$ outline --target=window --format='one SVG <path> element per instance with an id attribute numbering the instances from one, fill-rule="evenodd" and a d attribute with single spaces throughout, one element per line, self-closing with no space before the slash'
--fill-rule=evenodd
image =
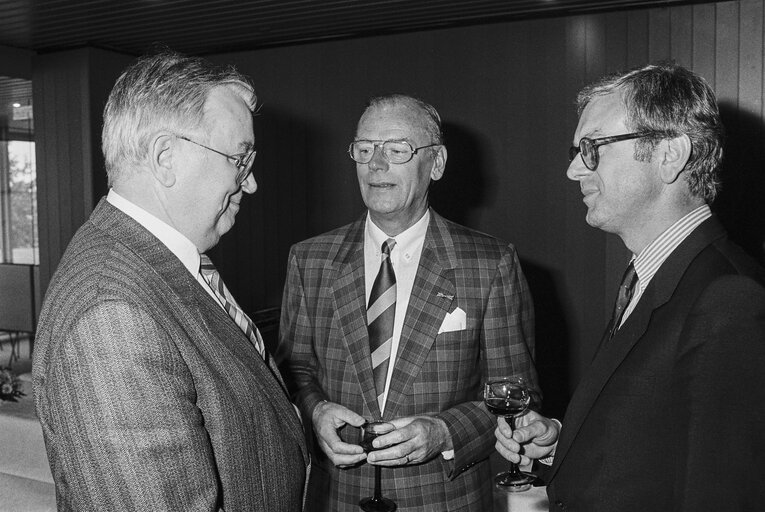
<path id="1" fill-rule="evenodd" d="M 39 251 L 37 221 L 36 172 L 31 81 L 27 80 L 0 76 L 0 263 L 39 264 Z"/>

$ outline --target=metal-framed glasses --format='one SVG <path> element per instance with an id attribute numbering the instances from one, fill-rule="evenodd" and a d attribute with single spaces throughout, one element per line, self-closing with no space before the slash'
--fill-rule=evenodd
<path id="1" fill-rule="evenodd" d="M 348 153 L 352 160 L 358 163 L 363 164 L 369 163 L 373 157 L 377 147 L 380 147 L 383 156 L 387 162 L 394 164 L 403 164 L 409 162 L 419 150 L 436 146 L 440 146 L 442 144 L 431 144 L 415 148 L 408 142 L 404 140 L 388 140 L 384 141 L 358 140 L 351 143 L 348 149 Z"/>
<path id="2" fill-rule="evenodd" d="M 594 171 L 597 169 L 599 162 L 599 156 L 598 147 L 610 144 L 617 142 L 645 137 L 656 133 L 651 131 L 645 131 L 592 139 L 585 137 L 580 140 L 578 146 L 572 146 L 569 150 L 569 158 L 572 162 L 578 153 L 581 157 L 583 162 L 589 170 Z"/>
<path id="3" fill-rule="evenodd" d="M 230 155 L 214 149 L 181 135 L 175 135 L 179 138 L 218 154 L 227 158 L 234 164 L 238 171 L 236 177 L 236 182 L 237 186 L 241 186 L 249 174 L 256 154 L 257 150 L 254 148 L 244 153 L 234 155 Z"/>

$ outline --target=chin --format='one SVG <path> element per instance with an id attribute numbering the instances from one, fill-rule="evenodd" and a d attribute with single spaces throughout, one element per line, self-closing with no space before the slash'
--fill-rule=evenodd
<path id="1" fill-rule="evenodd" d="M 601 220 L 598 217 L 595 212 L 591 211 L 588 210 L 587 214 L 585 219 L 588 225 L 595 228 L 599 228 L 602 224 Z"/>

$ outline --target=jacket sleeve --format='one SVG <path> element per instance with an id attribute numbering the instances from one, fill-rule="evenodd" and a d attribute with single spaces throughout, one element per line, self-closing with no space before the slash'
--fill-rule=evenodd
<path id="1" fill-rule="evenodd" d="M 61 337 L 45 371 L 46 378 L 42 389 L 38 390 L 37 405 L 45 433 L 50 462 L 57 485 L 57 498 L 59 510 L 179 510 L 216 511 L 218 500 L 218 480 L 211 448 L 200 411 L 195 404 L 195 388 L 189 371 L 170 338 L 155 319 L 139 307 L 125 302 L 109 301 L 90 308 L 68 329 L 56 335 Z"/>
<path id="2" fill-rule="evenodd" d="M 307 310 L 303 282 L 294 246 L 289 254 L 287 277 L 283 294 L 279 345 L 276 357 L 282 371 L 286 377 L 286 382 L 292 396 L 310 426 L 313 411 L 317 404 L 327 398 L 315 375 L 318 361 L 314 350 L 312 320 Z"/>
<path id="3" fill-rule="evenodd" d="M 514 249 L 509 245 L 500 259 L 492 278 L 480 329 L 480 386 L 488 379 L 506 376 L 521 376 L 527 379 L 537 398 L 541 399 L 534 362 L 534 315 L 531 295 Z M 493 434 L 497 419 L 485 409 L 480 392 L 473 402 L 463 403 L 442 412 L 439 416 L 445 420 L 451 435 L 455 451 L 454 468 L 449 476 L 453 478 L 463 471 L 492 453 L 495 441 Z"/>

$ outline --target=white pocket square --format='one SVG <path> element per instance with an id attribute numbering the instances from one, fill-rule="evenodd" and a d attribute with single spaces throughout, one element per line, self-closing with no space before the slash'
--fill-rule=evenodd
<path id="1" fill-rule="evenodd" d="M 447 313 L 439 329 L 438 334 L 445 332 L 459 331 L 466 329 L 466 315 L 465 311 L 458 307 L 454 311 Z"/>

